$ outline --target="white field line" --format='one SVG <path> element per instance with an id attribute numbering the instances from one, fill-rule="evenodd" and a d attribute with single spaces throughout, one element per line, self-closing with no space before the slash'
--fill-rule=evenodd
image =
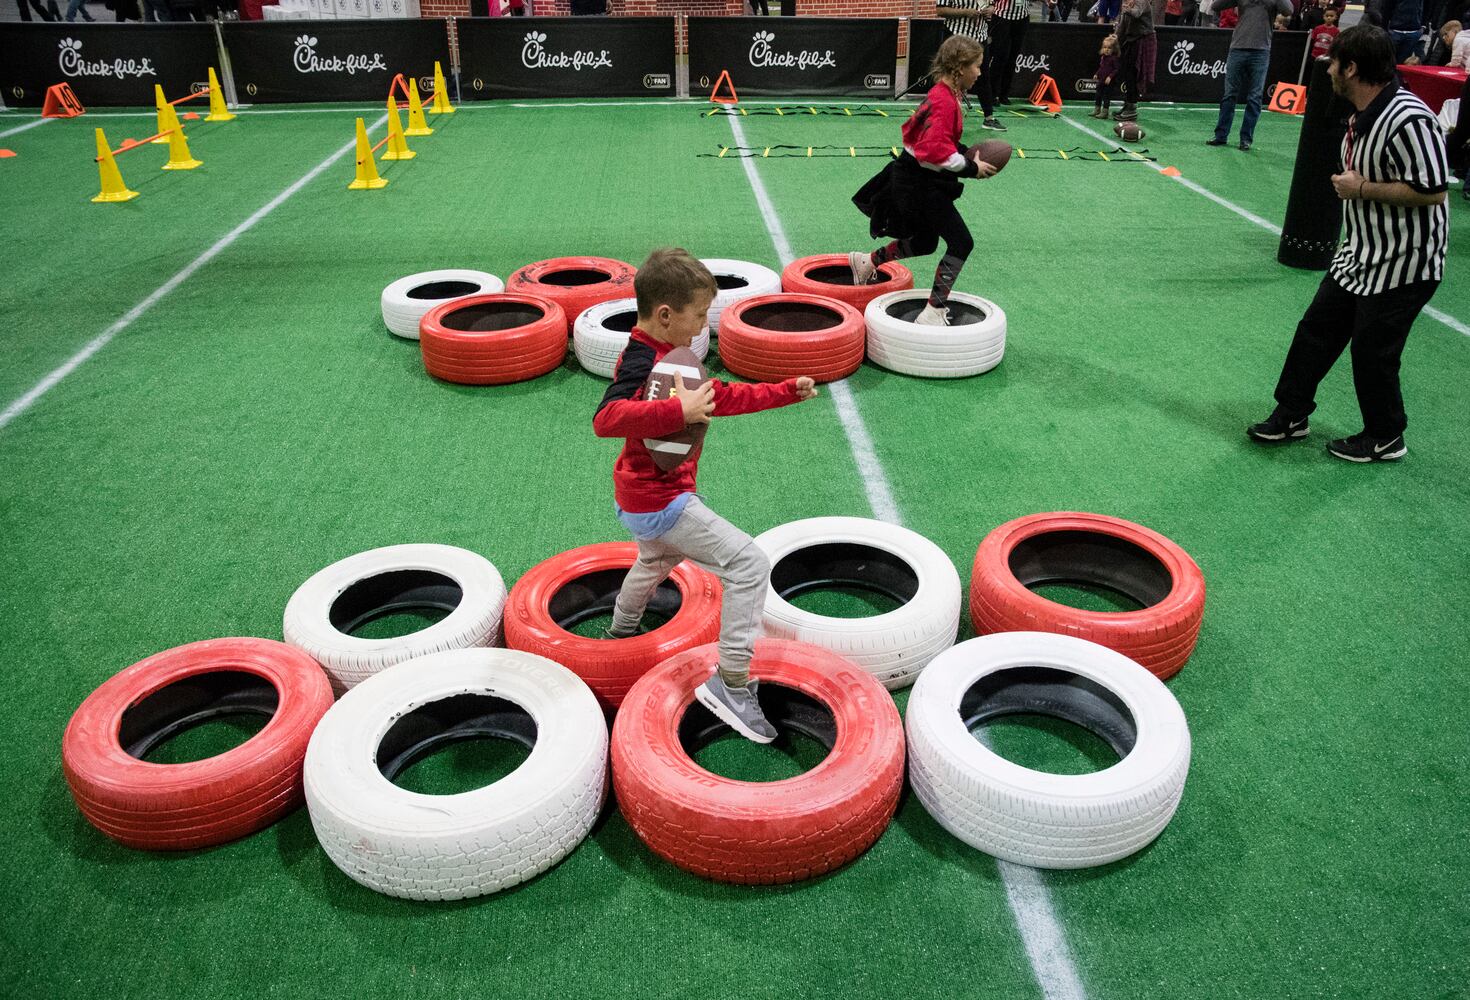
<path id="1" fill-rule="evenodd" d="M 1181 176 L 1170 179 L 1203 196 L 1277 236 L 1282 235 L 1280 227 L 1256 215 L 1194 182 Z M 1465 336 L 1470 336 L 1470 326 L 1452 316 L 1427 305 L 1422 312 Z M 1063 116 L 1062 120 L 1077 129 L 1105 143 L 1111 142 L 1095 130 Z M 1161 173 L 1165 168 L 1154 162 L 1148 162 L 1148 166 Z"/>
<path id="2" fill-rule="evenodd" d="M 1046 884 L 1037 872 L 998 860 L 999 871 L 1034 974 L 1047 1000 L 1085 1000 L 1085 993 L 1070 955 L 1064 932 L 1054 912 Z M 865 491 L 874 515 L 881 520 L 901 525 L 901 514 L 850 389 L 843 379 L 825 386 L 831 393 L 864 484 Z M 752 159 L 744 158 L 742 163 L 769 234 L 784 269 L 795 257 L 791 245 Z M 747 144 L 737 116 L 728 118 L 737 145 Z"/>
<path id="3" fill-rule="evenodd" d="M 43 395 L 184 282 L 228 247 L 237 239 L 354 148 L 355 137 L 305 174 L 245 220 L 151 293 L 64 363 L 46 376 L 31 389 L 0 412 L 0 430 L 6 426 L 36 403 Z M 388 117 L 385 113 L 372 124 L 372 129 L 382 126 Z"/>
<path id="4" fill-rule="evenodd" d="M 54 119 L 42 118 L 38 118 L 25 124 L 0 132 L 0 138 L 4 138 L 44 124 Z"/>

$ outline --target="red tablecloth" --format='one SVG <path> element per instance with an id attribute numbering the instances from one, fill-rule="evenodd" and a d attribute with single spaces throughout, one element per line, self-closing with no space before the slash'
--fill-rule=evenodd
<path id="1" fill-rule="evenodd" d="M 1467 78 L 1467 72 L 1463 70 L 1438 67 L 1399 65 L 1397 69 L 1409 90 L 1421 98 L 1433 112 L 1438 113 L 1445 101 L 1459 96 Z"/>

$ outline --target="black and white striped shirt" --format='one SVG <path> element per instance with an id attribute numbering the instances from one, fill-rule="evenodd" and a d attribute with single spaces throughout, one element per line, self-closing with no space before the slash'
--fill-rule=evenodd
<path id="1" fill-rule="evenodd" d="M 1010 20 L 1019 20 L 1028 19 L 1030 15 L 1030 0 L 997 0 L 996 8 L 997 16 Z"/>
<path id="2" fill-rule="evenodd" d="M 1345 290 L 1358 295 L 1377 294 L 1415 281 L 1442 280 L 1448 230 L 1448 204 L 1404 208 L 1377 201 L 1353 199 L 1345 202 L 1346 235 L 1330 266 L 1330 273 Z M 1418 192 L 1428 194 L 1448 190 L 1448 166 L 1444 138 L 1435 116 L 1417 96 L 1391 82 L 1364 110 L 1353 115 L 1341 148 L 1343 168 L 1357 170 L 1371 183 L 1404 182 Z"/>
<path id="3" fill-rule="evenodd" d="M 947 16 L 943 18 L 946 29 L 952 34 L 965 36 L 982 43 L 988 40 L 988 27 L 986 19 L 979 17 L 961 17 Z M 975 10 L 980 10 L 992 5 L 990 0 L 942 0 L 937 6 Z"/>

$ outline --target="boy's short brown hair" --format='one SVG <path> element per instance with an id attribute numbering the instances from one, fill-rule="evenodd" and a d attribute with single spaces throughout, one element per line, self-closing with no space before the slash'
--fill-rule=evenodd
<path id="1" fill-rule="evenodd" d="M 718 286 L 712 274 L 705 265 L 682 248 L 665 248 L 655 249 L 637 271 L 634 282 L 638 314 L 642 317 L 651 317 L 658 306 L 666 304 L 677 310 L 685 308 L 702 292 L 712 296 L 718 293 Z"/>

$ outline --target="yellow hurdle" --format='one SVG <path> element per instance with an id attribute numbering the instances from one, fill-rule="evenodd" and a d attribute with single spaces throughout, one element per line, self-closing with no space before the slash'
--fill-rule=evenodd
<path id="1" fill-rule="evenodd" d="M 440 63 L 436 61 L 434 65 L 434 94 L 428 113 L 432 115 L 445 114 L 453 114 L 456 110 L 449 102 L 446 83 Z"/>
<path id="2" fill-rule="evenodd" d="M 151 140 L 152 144 L 165 144 L 170 141 L 166 133 L 174 127 L 175 113 L 172 107 L 166 99 L 161 85 L 155 84 L 155 101 L 157 113 L 157 128 L 158 138 Z"/>
<path id="3" fill-rule="evenodd" d="M 214 122 L 232 121 L 236 116 L 229 111 L 214 69 L 210 67 L 208 71 L 209 94 L 210 100 L 210 111 L 204 120 Z"/>
<path id="4" fill-rule="evenodd" d="M 367 190 L 384 188 L 389 181 L 380 177 L 377 172 L 372 148 L 369 144 L 364 119 L 359 117 L 356 121 L 356 176 L 354 181 L 348 185 L 349 190 Z"/>
<path id="5" fill-rule="evenodd" d="M 408 81 L 409 87 L 409 114 L 408 127 L 404 133 L 409 136 L 424 136 L 431 135 L 434 131 L 427 124 L 417 87 L 415 78 Z"/>
<path id="6" fill-rule="evenodd" d="M 408 148 L 399 112 L 394 98 L 390 95 L 387 101 L 388 119 L 388 137 L 387 150 L 381 158 L 387 161 L 407 160 L 416 157 L 417 153 Z"/>
<path id="7" fill-rule="evenodd" d="M 183 129 L 178 122 L 177 115 L 174 113 L 174 123 L 173 128 L 168 137 L 170 144 L 170 159 L 161 169 L 168 170 L 187 170 L 194 169 L 202 165 L 202 161 L 193 158 L 187 145 Z"/>
<path id="8" fill-rule="evenodd" d="M 122 179 L 109 145 L 102 128 L 95 128 L 96 144 L 101 186 L 100 193 L 90 200 L 97 203 L 114 202 L 124 202 L 138 196 L 138 192 L 127 189 Z"/>

